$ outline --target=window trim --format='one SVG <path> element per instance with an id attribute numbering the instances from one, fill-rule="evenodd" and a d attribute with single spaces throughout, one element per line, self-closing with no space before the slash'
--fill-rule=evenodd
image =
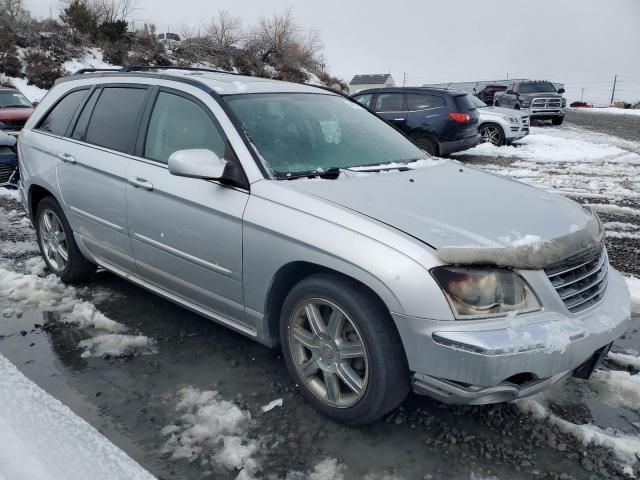
<path id="1" fill-rule="evenodd" d="M 145 157 L 145 150 L 151 117 L 160 93 L 164 93 L 176 95 L 194 103 L 203 110 L 203 111 L 210 119 L 220 135 L 225 145 L 225 157 L 228 151 L 233 156 L 233 159 L 224 159 L 233 164 L 242 172 L 244 186 L 227 185 L 216 180 L 209 180 L 212 182 L 226 187 L 249 191 L 249 181 L 243 166 L 224 129 L 210 108 L 201 100 L 193 95 L 171 87 L 155 85 L 151 86 L 148 101 L 143 112 L 136 135 L 136 139 L 132 155 L 135 160 L 144 162 L 162 168 L 168 169 L 168 163 Z"/>
<path id="2" fill-rule="evenodd" d="M 92 86 L 87 85 L 83 85 L 72 89 L 68 91 L 51 105 L 47 110 L 38 120 L 36 124 L 33 128 L 33 130 L 43 134 L 51 135 L 58 138 L 67 138 L 67 134 L 69 130 L 69 126 L 73 123 L 78 112 L 84 105 L 88 97 L 87 95 Z M 62 135 L 47 131 L 42 130 L 41 127 L 42 123 L 46 120 L 52 111 L 66 98 L 73 93 L 82 90 L 86 90 L 85 94 L 76 108 L 63 134 Z"/>

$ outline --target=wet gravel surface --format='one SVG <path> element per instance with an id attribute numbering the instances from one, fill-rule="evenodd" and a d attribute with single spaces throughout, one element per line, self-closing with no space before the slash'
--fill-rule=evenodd
<path id="1" fill-rule="evenodd" d="M 614 114 L 590 113 L 586 111 L 574 110 L 569 110 L 564 118 L 566 122 L 594 131 L 607 133 L 630 141 L 640 141 L 640 116 L 623 116 Z"/>
<path id="2" fill-rule="evenodd" d="M 174 423 L 180 414 L 175 410 L 178 390 L 187 386 L 219 392 L 221 397 L 250 412 L 253 419 L 246 436 L 259 441 L 257 478 L 310 478 L 310 474 L 294 477 L 291 471 L 308 472 L 324 458 L 336 459 L 345 469 L 341 476 L 312 477 L 319 479 L 542 479 L 605 479 L 636 478 L 640 471 L 638 463 L 626 469 L 608 447 L 585 444 L 547 419 L 534 418 L 521 404 L 459 407 L 449 406 L 411 394 L 402 406 L 383 420 L 362 428 L 349 428 L 324 419 L 306 403 L 290 380 L 279 352 L 259 345 L 106 272 L 101 272 L 79 293 L 110 318 L 156 340 L 158 354 L 120 358 L 82 358 L 78 343 L 86 336 L 84 332 L 59 322 L 59 314 L 41 309 L 14 312 L 5 310 L 0 323 L 0 353 L 10 359 L 21 371 L 75 411 L 160 479 L 236 478 L 238 472 L 215 468 L 200 461 L 172 460 L 161 450 L 167 438 L 161 434 L 162 427 Z M 637 407 L 606 404 L 585 381 L 571 379 L 546 395 L 550 411 L 574 425 L 592 424 L 618 435 L 640 436 L 640 412 Z M 26 229 L 12 230 L 12 210 L 21 208 L 16 201 L 0 197 L 0 246 L 10 242 L 24 242 L 27 248 L 0 250 L 0 260 L 17 272 L 26 270 L 25 260 L 35 255 L 28 247 L 34 235 Z M 613 264 L 624 272 L 640 274 L 639 240 L 612 238 L 607 242 Z M 639 354 L 640 334 L 635 328 L 614 346 L 615 351 Z M 639 222 L 639 217 L 603 215 L 604 221 Z M 274 399 L 283 398 L 283 406 L 264 413 L 259 408 Z M 489 160 L 466 156 L 463 161 L 481 166 Z M 491 163 L 508 167 L 514 159 L 491 159 Z M 599 128 L 607 134 L 618 130 L 603 123 Z"/>

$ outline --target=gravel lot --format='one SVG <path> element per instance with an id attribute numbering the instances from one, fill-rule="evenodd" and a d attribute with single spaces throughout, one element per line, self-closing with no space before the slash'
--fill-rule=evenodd
<path id="1" fill-rule="evenodd" d="M 236 479 L 238 472 L 221 454 L 233 436 L 248 450 L 244 478 L 321 479 L 597 479 L 636 478 L 640 468 L 637 459 L 625 462 L 609 448 L 618 437 L 629 449 L 640 442 L 640 397 L 613 397 L 605 394 L 618 386 L 607 378 L 609 361 L 597 381 L 571 380 L 532 402 L 474 407 L 453 407 L 413 395 L 387 418 L 362 429 L 347 428 L 322 418 L 304 401 L 290 381 L 280 355 L 103 271 L 90 284 L 67 293 L 79 302 L 86 300 L 109 318 L 154 341 L 156 354 L 84 358 L 78 343 L 92 334 L 62 321 L 60 309 L 9 302 L 0 297 L 0 353 L 13 362 L 21 371 L 88 421 L 160 479 Z M 606 173 L 590 170 L 581 163 L 538 162 L 508 155 L 499 157 L 473 152 L 458 156 L 461 161 L 560 191 L 584 203 L 606 205 L 600 213 L 612 233 L 607 241 L 612 263 L 623 272 L 640 275 L 640 207 L 638 198 L 618 192 L 639 191 L 637 166 L 624 164 L 620 151 L 614 162 L 599 164 Z M 207 396 L 208 406 L 242 412 L 244 420 L 224 435 L 212 436 L 191 452 L 191 459 L 179 458 L 171 448 L 171 434 L 186 429 L 194 418 L 175 406 L 185 396 L 184 387 L 219 393 Z M 26 224 L 16 200 L 5 196 L 0 197 L 0 287 L 7 272 L 43 274 L 35 255 L 34 233 Z M 637 142 L 638 119 L 571 113 L 562 129 L 540 128 L 537 133 L 580 138 L 588 133 L 591 140 L 611 144 L 624 152 L 638 152 L 638 145 L 604 136 L 611 135 Z M 640 335 L 635 328 L 615 345 L 614 350 L 638 356 Z M 585 446 L 579 438 L 596 429 L 606 441 Z M 265 413 L 260 407 L 282 397 L 283 405 Z M 36 282 L 31 274 L 24 276 L 24 285 Z M 548 411 L 543 416 L 538 409 L 543 399 Z M 606 210 L 610 205 L 628 207 L 619 211 Z"/>

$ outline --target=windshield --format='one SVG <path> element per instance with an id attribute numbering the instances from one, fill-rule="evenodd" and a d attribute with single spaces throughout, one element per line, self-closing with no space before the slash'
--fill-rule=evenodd
<path id="1" fill-rule="evenodd" d="M 20 93 L 15 91 L 0 91 L 0 108 L 15 107 L 21 107 L 32 108 L 32 105 L 26 97 Z"/>
<path id="2" fill-rule="evenodd" d="M 470 96 L 472 100 L 472 102 L 476 108 L 485 108 L 489 106 L 484 102 L 478 98 L 474 96 Z"/>
<path id="3" fill-rule="evenodd" d="M 546 93 L 556 93 L 556 90 L 553 84 L 549 82 L 536 82 L 534 83 L 524 83 L 520 84 L 519 93 L 537 93 L 541 92 Z"/>
<path id="4" fill-rule="evenodd" d="M 225 100 L 239 119 L 250 140 L 277 176 L 308 172 L 320 172 L 336 168 L 346 168 L 397 162 L 403 163 L 429 157 L 425 153 L 389 125 L 356 103 L 337 95 L 284 93 L 280 94 L 250 94 L 226 96 Z"/>

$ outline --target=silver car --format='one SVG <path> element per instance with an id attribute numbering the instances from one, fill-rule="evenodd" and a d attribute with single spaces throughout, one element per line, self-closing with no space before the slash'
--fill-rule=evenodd
<path id="1" fill-rule="evenodd" d="M 352 425 L 372 422 L 401 403 L 410 390 L 450 403 L 481 404 L 514 400 L 538 392 L 571 375 L 587 378 L 617 338 L 625 332 L 630 318 L 629 295 L 623 277 L 609 265 L 600 221 L 592 211 L 564 198 L 451 161 L 430 158 L 402 134 L 348 97 L 316 87 L 207 71 L 154 71 L 78 74 L 58 82 L 28 122 L 19 139 L 22 200 L 36 228 L 43 256 L 50 270 L 68 283 L 89 279 L 98 265 L 270 347 L 281 346 L 288 369 L 305 396 L 326 416 Z"/>
<path id="2" fill-rule="evenodd" d="M 483 143 L 490 143 L 497 146 L 507 145 L 524 137 L 529 134 L 530 121 L 528 112 L 509 108 L 497 107 L 491 107 L 475 96 L 470 96 L 473 102 L 478 111 L 479 119 L 478 132 L 480 133 Z"/>

